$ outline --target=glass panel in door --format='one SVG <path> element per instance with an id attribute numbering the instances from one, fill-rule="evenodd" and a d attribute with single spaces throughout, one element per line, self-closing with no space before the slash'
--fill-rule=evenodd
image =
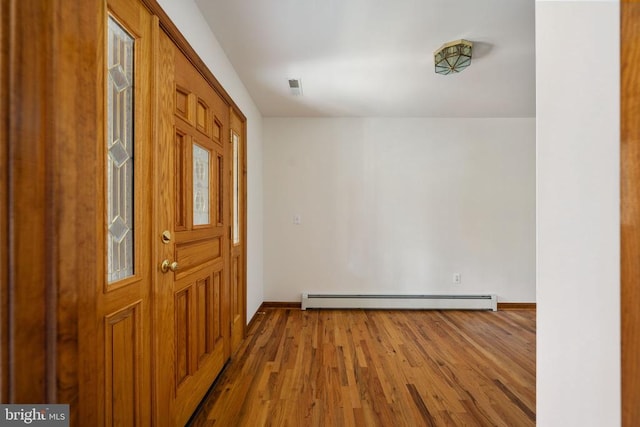
<path id="1" fill-rule="evenodd" d="M 134 145 L 133 112 L 134 52 L 134 38 L 109 15 L 108 22 L 107 91 L 107 139 L 106 143 L 107 155 L 107 246 L 107 277 L 109 284 L 134 275 L 134 214 L 133 210 L 134 200 L 134 172 L 133 149 Z"/>
<path id="2" fill-rule="evenodd" d="M 210 185 L 209 175 L 210 163 L 209 151 L 194 143 L 193 148 L 193 226 L 210 224 L 210 203 L 209 199 Z"/>

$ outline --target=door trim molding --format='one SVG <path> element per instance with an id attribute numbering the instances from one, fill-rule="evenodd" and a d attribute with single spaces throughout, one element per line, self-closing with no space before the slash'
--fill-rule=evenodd
<path id="1" fill-rule="evenodd" d="M 46 399 L 49 387 L 47 375 L 48 360 L 47 343 L 51 334 L 39 325 L 45 325 L 50 307 L 47 298 L 46 288 L 52 281 L 45 268 L 46 254 L 52 250 L 48 242 L 43 240 L 45 231 L 44 225 L 47 219 L 45 210 L 37 208 L 48 206 L 47 188 L 50 183 L 45 184 L 45 166 L 50 154 L 46 148 L 47 122 L 43 119 L 47 117 L 47 99 L 38 100 L 44 91 L 44 76 L 51 65 L 44 55 L 22 55 L 21 52 L 46 52 L 47 48 L 40 26 L 47 24 L 51 14 L 51 7 L 45 7 L 40 15 L 35 14 L 35 2 L 14 0 L 3 6 L 3 44 L 2 48 L 3 66 L 3 80 L 8 85 L 3 97 L 8 113 L 8 121 L 3 138 L 7 143 L 6 153 L 8 164 L 6 189 L 7 193 L 6 221 L 8 226 L 6 264 L 8 282 L 2 287 L 6 294 L 6 321 L 7 341 L 6 358 L 7 370 L 3 372 L 3 387 L 6 383 L 8 401 L 19 401 L 27 398 Z M 30 373 L 34 381 L 29 384 L 19 373 L 25 368 L 23 354 L 28 355 L 33 366 Z M 28 299 L 42 302 L 28 307 Z M 19 24 L 25 17 L 30 17 L 23 27 Z M 40 248 L 35 247 L 32 242 L 41 242 Z M 22 331 L 29 331 L 30 341 Z M 32 264 L 30 269 L 27 263 L 27 259 Z M 37 209 L 26 209 L 30 205 Z"/>
<path id="2" fill-rule="evenodd" d="M 94 415 L 80 403 L 94 398 L 91 381 L 79 383 L 79 378 L 90 378 L 91 367 L 85 364 L 79 349 L 91 344 L 92 337 L 80 335 L 78 328 L 82 310 L 89 310 L 94 299 L 91 294 L 96 272 L 94 253 L 96 235 L 94 206 L 86 201 L 95 198 L 95 149 L 90 142 L 96 140 L 96 119 L 97 61 L 99 2 L 80 2 L 72 6 L 61 0 L 50 0 L 44 5 L 40 0 L 12 0 L 2 5 L 2 74 L 4 119 L 7 125 L 2 136 L 8 171 L 6 215 L 8 234 L 2 241 L 7 280 L 3 285 L 2 330 L 8 333 L 2 367 L 3 402 L 45 403 L 71 403 L 71 419 L 78 419 L 80 412 L 87 424 L 98 425 Z M 66 49 L 58 49 L 63 39 Z"/>
<path id="3" fill-rule="evenodd" d="M 640 255 L 640 120 L 637 113 L 640 108 L 640 38 L 640 3 L 624 0 L 621 5 L 621 137 L 620 145 L 621 190 L 621 295 L 621 359 L 622 427 L 636 426 L 640 420 L 640 336 L 640 266 L 637 259 Z"/>
<path id="4" fill-rule="evenodd" d="M 9 171 L 8 156 L 8 130 L 10 125 L 8 100 L 9 96 L 9 54 L 10 50 L 9 37 L 10 33 L 9 28 L 9 2 L 1 2 L 0 7 L 0 118 L 2 122 L 0 137 L 0 342 L 9 344 L 8 287 L 8 260 L 9 244 L 8 235 L 9 231 L 8 220 L 9 195 L 8 190 Z M 9 367 L 9 345 L 1 345 L 0 350 L 0 402 L 9 402 L 9 386 L 11 371 Z"/>

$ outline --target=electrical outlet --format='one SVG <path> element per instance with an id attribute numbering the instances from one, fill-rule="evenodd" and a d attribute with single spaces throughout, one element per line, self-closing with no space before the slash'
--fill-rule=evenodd
<path id="1" fill-rule="evenodd" d="M 454 284 L 461 284 L 461 273 L 453 273 L 453 280 L 452 280 Z"/>

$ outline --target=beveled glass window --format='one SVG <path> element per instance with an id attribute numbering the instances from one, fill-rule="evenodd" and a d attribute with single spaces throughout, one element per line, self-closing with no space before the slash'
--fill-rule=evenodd
<path id="1" fill-rule="evenodd" d="M 210 209 L 209 192 L 210 192 L 209 175 L 210 164 L 209 151 L 193 143 L 193 225 L 203 225 L 210 224 L 210 217 L 209 213 Z"/>
<path id="2" fill-rule="evenodd" d="M 239 217 L 240 213 L 240 157 L 239 136 L 234 132 L 232 134 L 233 156 L 233 210 L 232 216 L 233 228 L 233 244 L 236 245 L 240 243 L 240 221 Z"/>
<path id="3" fill-rule="evenodd" d="M 134 275 L 134 164 L 133 160 L 134 144 L 133 104 L 134 100 L 134 38 L 109 15 L 108 21 L 107 64 L 107 139 L 106 143 L 107 155 L 107 195 L 107 280 L 111 283 Z"/>

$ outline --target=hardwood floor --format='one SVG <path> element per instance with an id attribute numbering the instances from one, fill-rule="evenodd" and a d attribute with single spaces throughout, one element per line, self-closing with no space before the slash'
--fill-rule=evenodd
<path id="1" fill-rule="evenodd" d="M 192 426 L 291 426 L 535 426 L 535 310 L 489 312 L 467 311 L 425 311 L 299 310 L 278 308 L 266 310 L 249 330 L 247 338 L 216 384 L 192 421 Z"/>

